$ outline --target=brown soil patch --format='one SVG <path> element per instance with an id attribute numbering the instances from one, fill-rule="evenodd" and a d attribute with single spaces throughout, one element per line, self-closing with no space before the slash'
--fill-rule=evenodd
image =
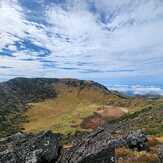
<path id="1" fill-rule="evenodd" d="M 95 114 L 84 119 L 81 124 L 81 128 L 86 129 L 95 129 L 99 126 L 104 124 L 105 122 L 105 121 L 102 116 L 99 115 L 95 113 Z"/>
<path id="2" fill-rule="evenodd" d="M 62 147 L 65 149 L 69 149 L 73 147 L 73 145 L 71 144 L 67 144 Z"/>
<path id="3" fill-rule="evenodd" d="M 84 119 L 83 120 L 81 124 L 81 128 L 86 129 L 95 129 L 99 126 L 103 125 L 106 121 L 107 120 L 112 120 L 117 119 L 127 114 L 128 112 L 129 111 L 125 108 L 112 106 L 106 106 L 98 108 L 96 112 L 94 113 L 95 114 Z"/>
<path id="4" fill-rule="evenodd" d="M 149 136 L 148 138 L 148 142 L 150 147 L 156 146 L 159 142 L 158 138 L 154 136 Z"/>
<path id="5" fill-rule="evenodd" d="M 128 110 L 127 112 L 127 109 L 120 107 L 110 106 L 106 106 L 102 108 L 97 109 L 99 110 L 95 112 L 100 115 L 104 118 L 111 119 L 117 119 L 127 114 Z"/>

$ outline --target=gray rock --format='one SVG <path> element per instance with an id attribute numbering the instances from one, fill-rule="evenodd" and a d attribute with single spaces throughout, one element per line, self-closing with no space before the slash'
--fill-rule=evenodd
<path id="1" fill-rule="evenodd" d="M 116 163 L 115 150 L 118 147 L 124 146 L 128 147 L 132 149 L 135 148 L 138 150 L 142 150 L 146 147 L 147 143 L 147 138 L 143 133 L 139 131 L 130 133 L 127 136 L 121 137 L 114 139 L 108 131 L 104 129 L 100 129 L 93 133 L 88 135 L 81 140 L 77 141 L 78 143 L 74 145 L 71 149 L 67 150 L 64 151 L 61 161 L 59 163 Z"/>
<path id="2" fill-rule="evenodd" d="M 163 144 L 160 144 L 159 147 L 159 155 L 160 163 L 163 163 Z"/>
<path id="3" fill-rule="evenodd" d="M 112 137 L 108 130 L 101 128 L 90 134 L 84 136 L 74 143 L 72 148 L 63 150 L 62 155 L 60 151 L 61 149 L 59 144 L 58 137 L 59 135 L 54 134 L 49 131 L 35 135 L 27 135 L 22 133 L 18 133 L 12 136 L 8 137 L 4 139 L 0 139 L 0 163 L 56 163 L 54 162 L 61 163 L 115 163 L 116 161 L 115 152 L 115 148 L 123 146 L 127 146 L 132 149 L 143 150 L 146 148 L 147 142 L 147 138 L 141 131 L 129 133 L 127 136 L 115 138 Z"/>
<path id="4" fill-rule="evenodd" d="M 47 131 L 49 132 L 45 132 L 35 135 L 28 135 L 20 133 L 14 135 L 7 138 L 3 139 L 0 140 L 0 163 L 51 163 L 51 162 L 55 163 L 59 156 L 60 148 L 59 144 L 58 137 L 57 135 L 52 133 L 53 132 Z"/>
<path id="5" fill-rule="evenodd" d="M 127 144 L 130 149 L 135 149 L 139 151 L 146 150 L 148 147 L 148 143 L 147 143 L 148 141 L 146 135 L 140 131 L 136 131 L 138 132 L 133 132 L 129 133 L 125 139 Z"/>
<path id="6" fill-rule="evenodd" d="M 105 131 L 101 129 L 87 136 L 77 144 L 71 149 L 64 151 L 64 153 L 60 162 L 61 163 L 114 163 L 115 161 L 115 152 L 114 143 L 110 134 L 109 133 L 105 133 Z"/>

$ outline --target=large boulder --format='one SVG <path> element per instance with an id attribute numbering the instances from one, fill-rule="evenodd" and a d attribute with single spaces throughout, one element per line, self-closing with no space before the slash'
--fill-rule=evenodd
<path id="1" fill-rule="evenodd" d="M 81 140 L 78 141 L 77 144 L 75 144 L 73 148 L 66 150 L 65 150 L 61 160 L 60 159 L 60 163 L 114 163 L 115 161 L 115 143 L 112 139 L 111 135 L 109 133 L 105 133 L 105 131 L 103 130 L 99 130 L 87 136 Z"/>
<path id="2" fill-rule="evenodd" d="M 51 162 L 55 163 L 59 156 L 60 152 L 60 147 L 58 139 L 58 135 L 51 133 L 53 132 L 47 131 L 49 132 L 45 132 L 35 135 L 27 135 L 22 133 L 18 133 L 12 136 L 2 139 L 0 139 L 0 163 L 51 163 Z"/>
<path id="3" fill-rule="evenodd" d="M 127 147 L 131 149 L 135 149 L 139 151 L 144 150 L 148 145 L 147 139 L 146 135 L 139 131 L 133 132 L 130 133 L 125 136 L 122 136 L 114 138 L 111 136 L 110 132 L 105 129 L 100 129 L 96 131 L 90 134 L 89 134 L 81 140 L 78 140 L 75 142 L 73 147 L 67 150 L 67 148 L 64 152 L 61 160 L 60 163 L 114 163 L 116 162 L 115 149 L 123 146 Z"/>

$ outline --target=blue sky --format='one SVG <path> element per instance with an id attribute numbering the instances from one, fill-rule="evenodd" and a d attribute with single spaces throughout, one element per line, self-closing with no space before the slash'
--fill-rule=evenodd
<path id="1" fill-rule="evenodd" d="M 111 87 L 122 90 L 127 89 L 137 90 L 142 88 L 142 92 L 158 92 L 163 95 L 162 83 L 163 79 L 163 0 L 71 0 L 0 0 L 0 79 L 1 81 L 20 76 L 27 77 L 67 77 L 94 80 Z"/>

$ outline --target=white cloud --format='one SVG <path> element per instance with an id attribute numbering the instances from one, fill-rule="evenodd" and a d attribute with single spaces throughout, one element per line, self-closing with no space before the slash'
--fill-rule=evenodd
<path id="1" fill-rule="evenodd" d="M 163 89 L 158 87 L 153 87 L 155 86 L 151 87 L 153 86 L 149 87 L 136 86 L 134 87 L 133 88 L 134 94 L 138 94 L 143 95 L 148 94 L 155 95 L 159 94 L 157 95 L 163 95 Z"/>
<path id="2" fill-rule="evenodd" d="M 0 57 L 1 65 L 4 65 L 12 68 L 7 69 L 0 69 L 0 74 L 3 76 L 11 76 L 11 77 L 15 75 L 16 74 L 17 76 L 37 76 L 41 71 L 41 67 L 40 63 L 33 62 L 31 61 L 32 62 L 18 60 L 16 57 L 12 58 L 6 57 Z M 32 71 L 32 75 L 31 74 Z"/>
<path id="3" fill-rule="evenodd" d="M 93 78 L 97 74 L 99 78 L 114 77 L 112 78 L 122 77 L 129 78 L 137 76 L 158 76 L 163 73 L 162 64 L 159 60 L 163 61 L 163 50 L 162 46 L 163 42 L 162 37 L 163 39 L 163 3 L 159 0 L 139 0 L 135 1 L 129 0 L 116 0 L 112 1 L 104 0 L 67 0 L 67 2 L 64 6 L 57 4 L 44 5 L 44 0 L 38 2 L 44 6 L 43 11 L 47 24 L 47 25 L 36 22 L 31 22 L 27 17 L 29 13 L 26 13 L 23 8 L 17 0 L 1 0 L 0 3 L 0 50 L 7 47 L 9 50 L 14 51 L 15 58 L 6 58 L 0 57 L 0 65 L 3 61 L 4 65 L 14 66 L 15 70 L 11 74 L 20 75 L 19 71 L 21 63 L 26 65 L 32 69 L 28 72 L 26 68 L 22 69 L 22 73 L 26 73 L 30 76 L 34 75 L 55 76 L 57 74 L 63 76 L 67 74 L 71 76 Z M 57 62 L 57 67 L 50 70 L 44 70 L 43 65 L 38 59 L 37 50 L 32 52 L 29 47 L 26 49 L 21 51 L 15 46 L 15 42 L 21 42 L 26 38 L 28 38 L 32 44 L 48 49 L 51 53 L 43 59 Z M 76 70 L 67 70 L 59 69 L 59 67 L 67 67 L 71 68 L 72 66 L 76 68 Z M 95 6 L 97 11 L 90 11 L 90 7 L 91 1 Z M 22 60 L 27 58 L 33 59 L 29 61 Z M 25 47 L 22 42 L 21 47 Z M 77 64 L 81 62 L 86 64 Z M 156 72 L 153 67 L 157 68 Z M 3 74 L 8 70 L 5 69 Z M 102 19 L 106 19 L 105 23 Z M 32 3 L 32 0 L 27 3 Z"/>
<path id="4" fill-rule="evenodd" d="M 145 94 L 154 95 L 159 95 L 163 96 L 163 88 L 154 86 L 150 86 L 136 85 L 131 86 L 127 85 L 115 85 L 113 86 L 107 86 L 110 88 L 108 89 L 115 90 L 122 92 L 125 92 L 123 93 L 127 92 L 128 94 L 139 95 L 147 95 Z"/>
<path id="5" fill-rule="evenodd" d="M 17 51 L 17 47 L 14 45 L 10 45 L 9 44 L 8 49 L 12 51 Z"/>

